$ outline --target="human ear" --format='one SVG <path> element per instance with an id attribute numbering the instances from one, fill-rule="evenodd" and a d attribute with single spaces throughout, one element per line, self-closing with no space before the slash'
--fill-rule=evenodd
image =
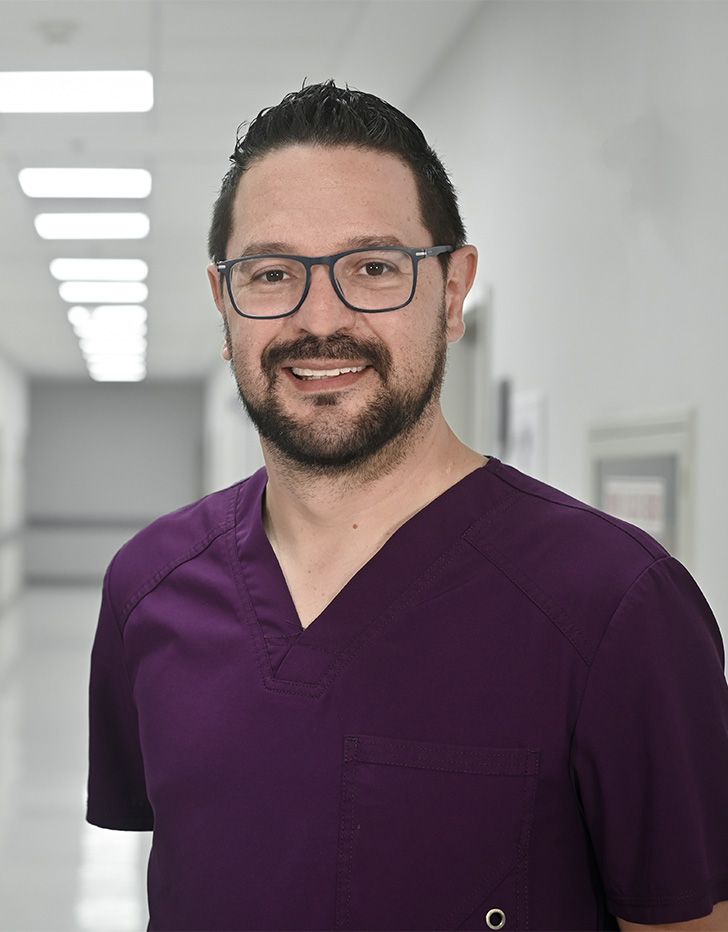
<path id="1" fill-rule="evenodd" d="M 447 321 L 447 342 L 457 342 L 463 336 L 465 329 L 463 318 L 463 308 L 465 299 L 474 282 L 477 268 L 478 256 L 477 250 L 474 246 L 466 245 L 451 254 L 447 274 L 445 288 L 446 317 Z"/>
<path id="2" fill-rule="evenodd" d="M 215 304 L 218 310 L 224 318 L 226 318 L 224 297 L 221 278 L 219 273 L 215 264 L 211 262 L 206 269 Z"/>
<path id="3" fill-rule="evenodd" d="M 222 283 L 216 266 L 214 263 L 207 266 L 207 272 L 214 300 L 217 308 L 223 318 L 225 329 L 225 339 L 221 351 L 222 358 L 226 361 L 232 360 L 232 353 L 230 333 L 228 327 L 224 301 Z"/>

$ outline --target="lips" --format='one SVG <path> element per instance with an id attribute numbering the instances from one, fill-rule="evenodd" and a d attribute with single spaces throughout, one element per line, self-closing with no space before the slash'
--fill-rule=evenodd
<path id="1" fill-rule="evenodd" d="M 291 367 L 291 372 L 298 378 L 304 380 L 321 380 L 335 378 L 341 375 L 360 372 L 368 367 L 364 365 L 355 366 L 325 369 L 314 369 L 298 367 Z"/>
<path id="2" fill-rule="evenodd" d="M 388 349 L 378 340 L 355 338 L 346 333 L 336 333 L 322 339 L 309 333 L 296 340 L 271 344 L 263 352 L 261 360 L 264 371 L 272 387 L 282 368 L 287 369 L 291 376 L 301 381 L 330 379 L 346 376 L 352 377 L 368 368 L 374 369 L 386 383 L 392 362 Z"/>

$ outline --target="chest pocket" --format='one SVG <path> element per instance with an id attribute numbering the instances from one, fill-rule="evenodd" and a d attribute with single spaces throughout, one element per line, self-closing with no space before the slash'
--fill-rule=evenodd
<path id="1" fill-rule="evenodd" d="M 502 929 L 506 931 L 526 928 L 527 870 L 528 843 L 538 771 L 537 750 L 469 748 L 358 736 L 345 738 L 342 814 L 337 887 L 337 930 L 367 930 Z"/>

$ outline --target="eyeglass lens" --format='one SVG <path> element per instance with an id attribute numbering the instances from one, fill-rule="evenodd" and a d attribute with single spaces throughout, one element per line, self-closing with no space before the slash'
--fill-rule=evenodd
<path id="1" fill-rule="evenodd" d="M 408 302 L 412 295 L 414 275 L 414 263 L 410 254 L 396 249 L 374 250 L 357 251 L 340 257 L 333 266 L 333 274 L 347 303 L 356 309 L 364 311 L 375 311 L 395 308 Z M 290 313 L 299 303 L 303 295 L 307 278 L 306 266 L 297 259 L 270 256 L 249 258 L 238 262 L 230 268 L 230 282 L 233 299 L 239 311 L 250 316 L 271 317 Z"/>

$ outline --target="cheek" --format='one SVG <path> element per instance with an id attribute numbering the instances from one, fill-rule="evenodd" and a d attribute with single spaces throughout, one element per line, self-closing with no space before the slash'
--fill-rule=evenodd
<path id="1" fill-rule="evenodd" d="M 262 347 L 258 348 L 256 344 L 238 330 L 234 330 L 231 344 L 233 365 L 238 381 L 245 383 L 251 387 L 262 379 L 262 372 L 260 362 Z"/>
<path id="2" fill-rule="evenodd" d="M 231 329 L 226 320 L 225 326 L 227 335 L 237 357 L 251 361 L 259 361 L 264 350 L 279 334 L 279 329 L 271 326 L 272 322 L 250 321 L 240 317 L 239 321 L 234 321 Z"/>
<path id="3" fill-rule="evenodd" d="M 420 323 L 416 324 L 385 341 L 393 359 L 393 379 L 407 382 L 417 382 L 431 373 L 438 350 L 446 345 L 442 324 L 438 321 L 430 327 L 426 328 Z"/>
<path id="4" fill-rule="evenodd" d="M 435 305 L 431 302 L 414 304 L 406 310 L 411 310 L 399 340 L 399 345 L 403 347 L 406 355 L 423 359 L 431 359 L 434 353 L 444 344 L 451 341 L 451 325 L 448 320 L 444 296 L 438 294 Z M 454 339 L 460 339 L 458 334 Z"/>

